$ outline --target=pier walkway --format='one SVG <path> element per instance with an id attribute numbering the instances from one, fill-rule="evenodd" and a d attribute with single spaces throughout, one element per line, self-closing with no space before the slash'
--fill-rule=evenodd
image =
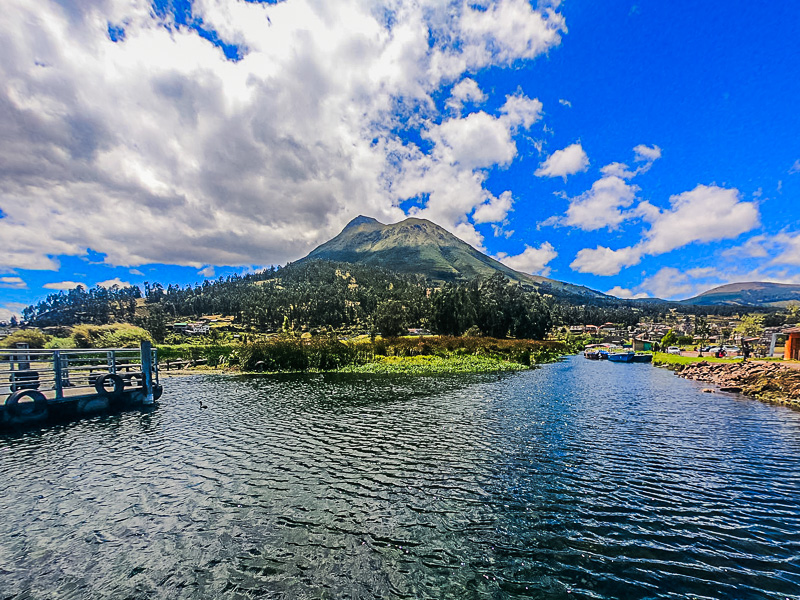
<path id="1" fill-rule="evenodd" d="M 4 429 L 56 420 L 73 418 L 104 411 L 152 405 L 161 394 L 162 388 L 159 382 L 157 350 L 148 342 L 142 342 L 139 348 L 103 349 L 60 349 L 46 350 L 22 348 L 0 349 L 0 428 Z"/>

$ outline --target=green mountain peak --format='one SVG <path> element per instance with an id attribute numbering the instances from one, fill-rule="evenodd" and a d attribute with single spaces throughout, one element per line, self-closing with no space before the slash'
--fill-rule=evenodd
<path id="1" fill-rule="evenodd" d="M 434 282 L 450 282 L 469 279 L 480 276 L 487 277 L 499 272 L 512 281 L 540 288 L 545 287 L 551 292 L 574 295 L 599 297 L 604 295 L 587 288 L 519 272 L 482 253 L 435 223 L 425 219 L 411 217 L 397 223 L 385 225 L 370 217 L 360 215 L 348 223 L 337 236 L 313 250 L 299 262 L 315 259 L 371 265 L 406 274 L 419 274 Z"/>

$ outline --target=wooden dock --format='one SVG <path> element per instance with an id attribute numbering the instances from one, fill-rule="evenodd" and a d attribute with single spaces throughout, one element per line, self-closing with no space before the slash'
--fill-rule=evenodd
<path id="1" fill-rule="evenodd" d="M 157 350 L 148 342 L 142 342 L 140 348 L 114 349 L 69 349 L 45 350 L 22 348 L 0 349 L 0 429 L 12 429 L 55 421 L 73 419 L 96 413 L 150 406 L 159 398 L 163 390 L 159 382 Z"/>

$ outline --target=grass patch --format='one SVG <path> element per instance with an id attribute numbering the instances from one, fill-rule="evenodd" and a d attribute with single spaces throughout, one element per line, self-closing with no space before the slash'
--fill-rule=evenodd
<path id="1" fill-rule="evenodd" d="M 415 374 L 478 373 L 521 370 L 539 364 L 553 362 L 563 355 L 576 351 L 572 344 L 557 341 L 509 340 L 439 336 L 388 338 L 362 338 L 355 340 L 343 341 L 333 336 L 317 336 L 309 338 L 300 338 L 292 336 L 275 336 L 268 338 L 240 344 L 199 345 L 189 344 L 157 346 L 161 363 L 172 360 L 206 360 L 209 367 L 230 367 L 246 372 L 334 371 L 360 373 L 396 373 Z"/>
<path id="2" fill-rule="evenodd" d="M 416 356 L 376 356 L 373 362 L 360 365 L 349 365 L 339 369 L 340 372 L 355 373 L 428 375 L 482 373 L 523 370 L 529 367 L 522 364 L 496 358 L 483 356 L 467 355 L 444 357 L 428 355 Z"/>
<path id="3" fill-rule="evenodd" d="M 703 362 L 716 363 L 724 363 L 729 364 L 735 362 L 741 362 L 742 358 L 734 358 L 730 359 L 722 358 L 716 358 L 712 356 L 694 357 L 677 355 L 660 352 L 654 352 L 653 364 L 669 366 L 681 366 L 693 363 Z"/>

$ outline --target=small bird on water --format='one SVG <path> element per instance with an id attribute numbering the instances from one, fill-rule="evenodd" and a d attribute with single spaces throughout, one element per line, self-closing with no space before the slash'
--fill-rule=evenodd
<path id="1" fill-rule="evenodd" d="M 203 404 L 202 400 L 198 400 L 199 404 L 201 409 L 207 409 L 208 407 L 207 405 Z"/>

